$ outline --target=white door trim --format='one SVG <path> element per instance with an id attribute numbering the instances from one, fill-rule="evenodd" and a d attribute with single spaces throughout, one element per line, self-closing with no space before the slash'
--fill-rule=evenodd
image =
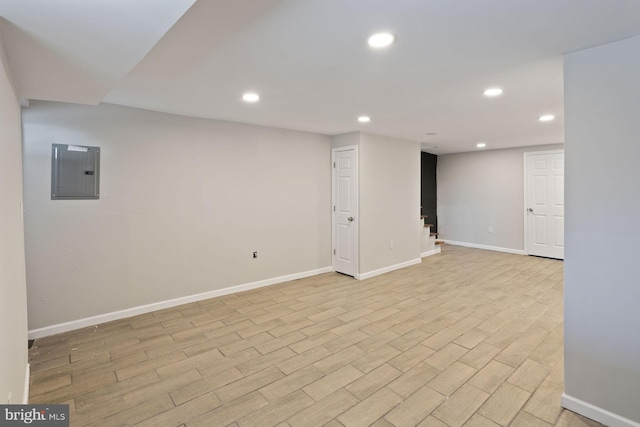
<path id="1" fill-rule="evenodd" d="M 523 152 L 523 177 L 524 185 L 523 206 L 524 238 L 524 253 L 529 256 L 528 249 L 528 230 L 527 209 L 528 205 L 527 200 L 528 193 L 527 176 L 527 159 L 529 156 L 545 154 L 564 154 L 566 150 L 562 149 L 558 149 L 554 150 L 549 150 L 529 152 Z"/>
<path id="2" fill-rule="evenodd" d="M 334 166 L 336 153 L 342 151 L 354 150 L 355 156 L 355 165 L 357 180 L 358 196 L 356 197 L 357 221 L 357 225 L 358 241 L 355 248 L 355 252 L 356 274 L 353 276 L 360 281 L 359 258 L 359 237 L 360 233 L 359 202 L 359 160 L 358 145 L 351 145 L 349 146 L 338 147 L 332 148 L 331 155 L 331 198 L 331 216 L 332 220 L 331 235 L 331 258 L 333 271 L 336 271 L 335 266 L 335 260 L 334 251 L 336 247 L 335 237 L 336 233 L 336 224 L 335 213 L 332 209 L 336 202 L 335 197 L 335 170 Z"/>

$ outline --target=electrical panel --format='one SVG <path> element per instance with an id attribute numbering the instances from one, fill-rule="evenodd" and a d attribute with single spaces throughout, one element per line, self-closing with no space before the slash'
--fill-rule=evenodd
<path id="1" fill-rule="evenodd" d="M 60 144 L 52 144 L 51 190 L 51 200 L 68 200 L 99 199 L 100 148 L 84 146 Z"/>

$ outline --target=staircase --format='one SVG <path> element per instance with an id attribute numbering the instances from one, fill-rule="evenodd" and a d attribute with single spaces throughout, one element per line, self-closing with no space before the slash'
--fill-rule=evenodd
<path id="1" fill-rule="evenodd" d="M 432 233 L 431 230 L 432 224 L 427 223 L 428 216 L 424 215 L 421 215 L 421 256 L 422 258 L 440 253 L 443 242 L 437 240 L 437 233 Z"/>

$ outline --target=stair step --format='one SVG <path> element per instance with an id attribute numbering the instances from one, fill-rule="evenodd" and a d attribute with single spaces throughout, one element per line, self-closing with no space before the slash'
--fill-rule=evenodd
<path id="1" fill-rule="evenodd" d="M 433 224 L 424 224 L 425 227 L 432 227 L 435 225 Z"/>
<path id="2" fill-rule="evenodd" d="M 432 232 L 431 234 L 430 232 L 430 236 L 438 236 L 438 233 L 436 233 Z"/>
<path id="3" fill-rule="evenodd" d="M 436 245 L 440 245 L 444 244 L 444 241 L 436 241 L 435 243 Z"/>
<path id="4" fill-rule="evenodd" d="M 420 218 L 423 219 L 428 218 L 428 215 L 421 215 Z"/>

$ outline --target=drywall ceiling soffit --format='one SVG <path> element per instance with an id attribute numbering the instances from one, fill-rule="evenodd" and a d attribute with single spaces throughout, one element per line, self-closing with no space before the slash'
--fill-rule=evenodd
<path id="1" fill-rule="evenodd" d="M 563 87 L 562 54 L 640 34 L 640 1 L 636 0 L 347 0 L 120 0 L 98 1 L 76 0 L 0 0 L 1 29 L 20 97 L 84 103 L 106 102 L 178 114 L 316 132 L 331 135 L 361 131 L 437 146 L 435 154 L 473 150 L 477 141 L 486 141 L 488 149 L 563 142 Z M 393 31 L 399 39 L 391 49 L 373 51 L 366 46 L 366 37 L 379 29 Z M 490 101 L 481 96 L 482 89 L 495 85 L 504 86 L 505 96 Z M 250 105 L 240 102 L 242 91 L 255 90 L 262 95 L 261 103 Z M 535 118 L 547 111 L 556 114 L 556 121 L 542 125 Z M 365 126 L 355 120 L 362 113 L 373 119 Z"/>
<path id="2" fill-rule="evenodd" d="M 90 104 L 97 104 L 114 85 L 126 76 L 196 0 L 120 0 L 98 1 L 74 0 L 0 0 L 0 33 L 4 42 L 18 94 L 22 99 L 37 99 Z"/>

